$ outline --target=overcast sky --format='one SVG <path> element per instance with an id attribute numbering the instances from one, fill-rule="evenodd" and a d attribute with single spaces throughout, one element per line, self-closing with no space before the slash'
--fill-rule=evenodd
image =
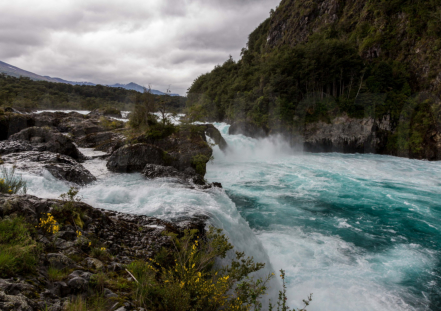
<path id="1" fill-rule="evenodd" d="M 76 81 L 87 81 L 104 84 L 123 83 L 134 82 L 145 86 L 151 84 L 153 89 L 164 91 L 171 84 L 171 91 L 183 95 L 196 77 L 211 70 L 215 65 L 223 63 L 231 54 L 236 61 L 239 57 L 241 48 L 245 47 L 249 33 L 268 17 L 270 9 L 275 8 L 281 0 L 38 0 L 9 0 L 0 2 L 0 60 L 34 73 Z"/>

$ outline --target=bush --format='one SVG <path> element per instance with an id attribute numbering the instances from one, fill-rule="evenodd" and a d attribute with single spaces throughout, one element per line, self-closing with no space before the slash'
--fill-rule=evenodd
<path id="1" fill-rule="evenodd" d="M 9 169 L 3 166 L 0 170 L 0 193 L 15 194 L 19 193 L 24 194 L 26 194 L 27 190 L 26 186 L 26 182 L 21 179 L 23 178 L 19 175 L 16 175 L 15 171 L 15 167 Z"/>
<path id="2" fill-rule="evenodd" d="M 60 195 L 60 197 L 64 203 L 60 206 L 53 206 L 53 213 L 60 223 L 68 222 L 73 224 L 83 229 L 84 224 L 85 212 L 75 204 L 81 202 L 81 198 L 78 195 L 79 190 L 72 186 L 67 193 Z"/>
<path id="3" fill-rule="evenodd" d="M 0 278 L 14 276 L 18 274 L 30 273 L 34 272 L 38 261 L 38 255 L 39 249 L 35 240 L 32 239 L 30 230 L 27 224 L 23 218 L 18 217 L 16 218 L 0 220 Z"/>
<path id="4" fill-rule="evenodd" d="M 227 252 L 233 248 L 221 230 L 210 227 L 206 240 L 199 240 L 196 236 L 197 230 L 187 230 L 182 238 L 174 234 L 169 234 L 173 242 L 174 250 L 168 251 L 164 249 L 149 263 L 141 261 L 133 262 L 128 268 L 137 280 L 137 286 L 134 296 L 137 306 L 153 310 L 248 310 L 253 306 L 257 311 L 261 307 L 258 299 L 265 293 L 267 281 L 273 276 L 269 275 L 265 280 L 254 280 L 247 275 L 263 268 L 264 264 L 254 262 L 252 258 L 245 258 L 243 253 L 236 252 L 236 259 L 228 266 L 220 268 L 214 268 L 216 258 L 225 258 Z"/>
<path id="5" fill-rule="evenodd" d="M 113 130 L 117 129 L 125 127 L 124 126 L 124 122 L 116 120 L 110 120 L 109 118 L 105 117 L 101 116 L 103 117 L 100 117 L 100 124 L 105 128 L 109 130 Z"/>
<path id="6" fill-rule="evenodd" d="M 192 158 L 192 164 L 196 171 L 196 173 L 200 174 L 200 175 L 204 176 L 206 172 L 206 163 L 211 159 L 206 156 L 201 154 L 197 155 Z"/>

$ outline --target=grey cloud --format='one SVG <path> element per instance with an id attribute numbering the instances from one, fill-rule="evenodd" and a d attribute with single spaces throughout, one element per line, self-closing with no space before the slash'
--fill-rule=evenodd
<path id="1" fill-rule="evenodd" d="M 58 1 L 40 0 L 37 6 L 33 0 L 0 2 L 0 60 L 39 74 L 54 76 L 77 81 L 88 81 L 105 84 L 134 82 L 144 85 L 151 83 L 155 88 L 163 90 L 171 83 L 173 91 L 184 95 L 194 79 L 198 76 L 211 70 L 215 65 L 223 63 L 230 53 L 237 60 L 241 48 L 245 46 L 248 34 L 260 24 L 269 14 L 270 9 L 276 6 L 280 0 L 161 0 L 141 1 L 119 0 L 84 0 Z"/>

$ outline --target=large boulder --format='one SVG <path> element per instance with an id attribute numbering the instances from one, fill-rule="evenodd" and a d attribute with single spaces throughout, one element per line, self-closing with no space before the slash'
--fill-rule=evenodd
<path id="1" fill-rule="evenodd" d="M 116 150 L 109 158 L 107 163 L 107 167 L 110 171 L 119 172 L 141 172 L 147 164 L 151 164 L 166 165 L 167 159 L 166 153 L 161 149 L 155 146 L 142 143 L 138 143 L 140 144 L 127 145 Z"/>
<path id="2" fill-rule="evenodd" d="M 0 140 L 5 140 L 9 138 L 13 134 L 17 133 L 26 128 L 35 125 L 35 121 L 32 115 L 22 114 L 11 113 L 7 113 L 0 116 Z"/>
<path id="3" fill-rule="evenodd" d="M 188 127 L 180 127 L 178 131 L 167 137 L 161 139 L 157 139 L 149 137 L 138 137 L 137 141 L 157 146 L 166 152 L 167 163 L 166 165 L 174 167 L 180 171 L 184 171 L 188 168 L 192 168 L 196 170 L 196 172 L 204 177 L 206 170 L 206 164 L 210 159 L 213 152 L 207 141 L 205 131 L 205 127 L 192 125 Z M 159 163 L 148 163 L 151 164 L 155 164 L 164 165 Z"/>
<path id="4" fill-rule="evenodd" d="M 78 146 L 85 148 L 95 148 L 95 150 L 106 152 L 110 154 L 116 150 L 124 145 L 125 137 L 124 135 L 109 131 L 104 132 L 92 133 L 81 137 L 75 138 L 75 142 L 76 142 Z"/>
<path id="5" fill-rule="evenodd" d="M 35 126 L 42 127 L 47 126 L 55 128 L 58 128 L 63 119 L 70 118 L 75 118 L 79 120 L 84 120 L 85 116 L 77 112 L 70 112 L 68 113 L 60 111 L 56 111 L 54 112 L 47 112 L 35 113 L 34 112 L 33 117 L 35 121 Z"/>
<path id="6" fill-rule="evenodd" d="M 26 152 L 14 153 L 2 156 L 2 159 L 5 164 L 13 164 L 18 169 L 24 171 L 28 171 L 35 174 L 42 174 L 44 170 L 49 171 L 55 178 L 82 186 L 83 186 L 97 180 L 94 176 L 78 162 L 68 156 L 46 151 L 42 152 L 38 151 L 28 151 Z"/>
<path id="7" fill-rule="evenodd" d="M 9 141 L 20 141 L 29 142 L 32 146 L 34 151 L 48 151 L 65 155 L 69 156 L 77 160 L 82 160 L 85 158 L 78 149 L 70 138 L 64 135 L 49 128 L 34 127 L 30 127 L 19 132 L 9 137 Z"/>
<path id="8" fill-rule="evenodd" d="M 61 120 L 57 128 L 62 132 L 67 132 L 71 133 L 74 137 L 78 137 L 94 133 L 102 132 L 107 130 L 100 124 L 99 119 L 74 116 L 70 116 Z"/>
<path id="9" fill-rule="evenodd" d="M 269 132 L 268 129 L 259 126 L 251 122 L 245 121 L 234 121 L 229 128 L 229 135 L 234 135 L 241 134 L 248 137 L 255 138 L 263 138 L 267 136 Z"/>
<path id="10" fill-rule="evenodd" d="M 217 144 L 222 151 L 226 152 L 228 145 L 227 143 L 218 129 L 212 124 L 204 124 L 199 126 L 203 127 L 205 130 L 205 134 L 213 140 L 215 144 Z"/>
<path id="11" fill-rule="evenodd" d="M 0 155 L 4 155 L 6 154 L 22 152 L 27 151 L 33 151 L 34 147 L 30 142 L 26 141 L 12 141 L 9 140 L 5 141 L 0 141 Z"/>

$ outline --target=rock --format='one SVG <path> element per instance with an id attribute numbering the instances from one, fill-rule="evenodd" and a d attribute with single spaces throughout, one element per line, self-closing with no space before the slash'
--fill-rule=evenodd
<path id="1" fill-rule="evenodd" d="M 75 277 L 68 281 L 67 285 L 69 288 L 69 289 L 71 292 L 76 294 L 85 292 L 88 288 L 88 280 L 85 279 L 81 277 Z"/>
<path id="2" fill-rule="evenodd" d="M 267 136 L 269 132 L 268 129 L 261 127 L 258 126 L 253 123 L 245 121 L 234 121 L 229 128 L 229 135 L 235 135 L 240 134 L 253 138 L 262 138 Z"/>
<path id="3" fill-rule="evenodd" d="M 220 149 L 224 152 L 228 149 L 228 145 L 227 143 L 218 129 L 212 124 L 202 124 L 204 125 L 200 125 L 200 126 L 205 128 L 205 134 L 211 138 L 214 142 L 214 143 L 218 145 Z"/>
<path id="4" fill-rule="evenodd" d="M 35 121 L 32 115 L 23 114 L 9 113 L 11 114 L 0 115 L 0 140 L 6 140 L 12 135 L 21 131 L 22 130 L 35 125 Z"/>
<path id="5" fill-rule="evenodd" d="M 137 138 L 138 141 L 156 146 L 165 151 L 165 164 L 157 163 L 147 163 L 150 164 L 157 164 L 167 166 L 172 166 L 180 171 L 184 171 L 189 168 L 195 169 L 198 174 L 204 176 L 206 171 L 206 163 L 210 160 L 213 151 L 207 142 L 204 127 L 197 126 L 185 127 L 183 126 L 175 133 L 165 138 L 160 139 L 156 139 L 149 137 L 142 136 Z"/>
<path id="6" fill-rule="evenodd" d="M 28 295 L 34 293 L 36 289 L 35 286 L 25 283 L 10 283 L 2 290 L 8 295 L 16 295 L 21 294 Z"/>
<path id="7" fill-rule="evenodd" d="M 330 123 L 318 122 L 305 125 L 304 136 L 304 150 L 310 152 L 330 152 L 353 153 L 374 153 L 381 152 L 385 147 L 386 141 L 381 140 L 381 135 L 376 135 L 376 132 L 386 131 L 390 130 L 390 122 L 386 119 L 378 123 L 372 118 L 357 119 L 344 116 L 332 119 Z"/>
<path id="8" fill-rule="evenodd" d="M 107 163 L 107 167 L 110 171 L 119 172 L 141 172 L 147 164 L 151 164 L 166 165 L 166 155 L 163 150 L 153 145 L 145 144 L 139 143 L 141 144 L 127 145 L 115 151 L 109 158 Z"/>
<path id="9" fill-rule="evenodd" d="M 78 149 L 70 138 L 58 132 L 56 132 L 48 128 L 34 127 L 30 127 L 10 136 L 9 139 L 11 141 L 22 141 L 29 142 L 32 146 L 34 151 L 48 151 L 65 155 L 69 156 L 77 160 L 82 160 L 85 158 Z"/>
<path id="10" fill-rule="evenodd" d="M 100 125 L 99 119 L 85 119 L 84 116 L 79 117 L 75 116 L 71 116 L 63 119 L 59 122 L 58 129 L 62 132 L 67 132 L 71 133 L 74 137 L 78 137 L 90 134 L 95 133 L 106 131 L 105 128 Z"/>
<path id="11" fill-rule="evenodd" d="M 8 141 L 1 141 L 0 144 L 0 155 L 3 155 L 12 153 L 16 153 L 26 151 L 30 151 L 34 150 L 34 149 L 33 145 L 29 142 L 25 141 L 12 141 L 6 140 Z"/>
<path id="12" fill-rule="evenodd" d="M 116 118 L 122 118 L 121 112 L 118 110 L 114 108 L 100 108 L 94 110 L 89 113 L 89 116 L 98 117 L 102 116 L 106 116 Z"/>
<path id="13" fill-rule="evenodd" d="M 5 311 L 34 311 L 33 305 L 34 305 L 28 298 L 21 294 L 15 295 L 8 295 L 6 294 L 2 291 L 0 291 L 0 310 Z"/>
<path id="14" fill-rule="evenodd" d="M 114 298 L 119 296 L 113 292 L 109 289 L 108 288 L 104 288 L 103 294 L 105 298 Z"/>
<path id="15" fill-rule="evenodd" d="M 75 271 L 70 274 L 69 274 L 68 278 L 72 278 L 71 279 L 79 277 L 85 279 L 86 281 L 90 281 L 90 280 L 93 275 L 92 273 L 81 270 L 75 270 Z"/>
<path id="16" fill-rule="evenodd" d="M 170 166 L 164 166 L 152 164 L 148 164 L 143 168 L 142 174 L 148 178 L 175 178 L 179 179 L 184 182 L 186 181 L 190 181 L 198 185 L 205 185 L 205 182 L 202 176 L 197 174 L 194 169 L 190 168 L 183 172 L 179 171 L 175 168 Z"/>
<path id="17" fill-rule="evenodd" d="M 112 271 L 117 272 L 123 270 L 124 270 L 124 266 L 121 264 L 116 262 L 112 262 L 109 266 L 108 264 L 108 269 Z"/>
<path id="18" fill-rule="evenodd" d="M 115 310 L 116 311 L 128 311 L 128 309 L 123 306 L 124 307 L 121 307 Z"/>
<path id="19" fill-rule="evenodd" d="M 83 265 L 87 266 L 87 267 L 92 269 L 99 270 L 103 268 L 104 268 L 104 264 L 99 260 L 95 258 L 89 257 L 82 262 Z"/>
<path id="20" fill-rule="evenodd" d="M 50 253 L 48 254 L 47 255 L 47 259 L 52 267 L 53 267 L 60 270 L 68 268 L 73 268 L 77 267 L 76 263 L 71 259 L 65 255 L 61 253 Z"/>
<path id="21" fill-rule="evenodd" d="M 126 139 L 123 135 L 108 131 L 104 132 L 93 133 L 75 138 L 75 142 L 76 142 L 78 146 L 85 148 L 95 148 L 95 150 L 106 152 L 110 154 L 119 148 L 123 146 Z"/>
<path id="22" fill-rule="evenodd" d="M 51 293 L 56 296 L 60 297 L 64 297 L 72 293 L 71 287 L 70 287 L 64 282 L 55 282 L 50 290 Z"/>
<path id="23" fill-rule="evenodd" d="M 63 155 L 46 151 L 42 152 L 36 151 L 26 151 L 28 152 L 14 153 L 2 156 L 2 160 L 6 163 L 15 165 L 17 169 L 41 175 L 45 169 L 49 171 L 55 178 L 83 186 L 95 181 L 97 180 L 92 174 L 79 163 L 70 157 Z"/>

